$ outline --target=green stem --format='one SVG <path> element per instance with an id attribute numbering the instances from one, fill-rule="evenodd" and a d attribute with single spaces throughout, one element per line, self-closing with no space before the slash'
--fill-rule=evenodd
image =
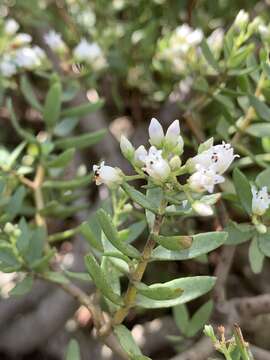
<path id="1" fill-rule="evenodd" d="M 49 243 L 52 243 L 64 240 L 73 236 L 78 233 L 78 226 L 77 228 L 71 229 L 48 236 L 48 239 Z"/>
<path id="2" fill-rule="evenodd" d="M 144 179 L 146 177 L 143 175 L 138 175 L 140 174 L 136 175 L 138 174 L 135 175 L 125 176 L 125 181 L 131 181 L 140 179 Z"/>
<path id="3" fill-rule="evenodd" d="M 163 220 L 163 215 L 161 215 L 163 211 L 166 206 L 165 200 L 163 200 L 160 209 L 160 214 L 155 216 L 154 224 L 151 232 L 150 233 L 140 259 L 134 271 L 131 275 L 130 282 L 126 293 L 124 299 L 124 306 L 119 309 L 115 314 L 113 321 L 113 325 L 118 325 L 122 323 L 128 314 L 131 307 L 133 307 L 136 297 L 137 293 L 137 289 L 133 284 L 141 281 L 147 267 L 149 261 L 151 257 L 151 255 L 156 243 L 154 239 L 154 235 L 158 235 L 160 230 L 161 225 Z"/>

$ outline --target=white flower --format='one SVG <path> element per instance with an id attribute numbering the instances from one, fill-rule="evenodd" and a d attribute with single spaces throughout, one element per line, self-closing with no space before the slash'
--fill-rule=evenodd
<path id="1" fill-rule="evenodd" d="M 32 47 L 33 50 L 37 56 L 38 56 L 41 61 L 45 59 L 46 58 L 46 54 L 44 50 L 38 46 L 37 47 L 36 45 Z"/>
<path id="2" fill-rule="evenodd" d="M 162 126 L 159 121 L 155 118 L 152 118 L 150 123 L 148 131 L 149 133 L 149 140 L 152 146 L 153 145 L 159 147 L 161 146 L 164 139 L 164 132 Z"/>
<path id="3" fill-rule="evenodd" d="M 63 40 L 62 39 L 62 35 L 58 33 L 53 30 L 51 30 L 46 34 L 44 35 L 44 39 L 46 43 L 52 50 L 57 52 L 61 52 L 66 50 L 66 46 Z"/>
<path id="4" fill-rule="evenodd" d="M 109 187 L 114 187 L 122 183 L 123 175 L 120 169 L 109 166 L 106 166 L 104 162 L 103 162 L 99 165 L 95 165 L 93 166 L 93 170 L 94 172 L 96 185 L 106 184 Z"/>
<path id="5" fill-rule="evenodd" d="M 184 51 L 188 50 L 189 46 L 197 45 L 198 44 L 202 41 L 203 35 L 202 30 L 198 29 L 193 30 L 189 25 L 185 24 L 182 25 L 176 28 L 175 33 L 175 40 L 177 40 L 179 44 L 182 43 L 182 46 L 178 48 Z"/>
<path id="6" fill-rule="evenodd" d="M 171 171 L 170 167 L 168 163 L 162 156 L 162 152 L 161 150 L 157 150 L 155 146 L 152 146 L 149 150 L 148 154 L 145 159 L 145 167 L 143 168 L 147 173 L 147 174 L 155 180 L 160 181 L 166 181 L 170 175 Z"/>
<path id="7" fill-rule="evenodd" d="M 229 167 L 237 155 L 234 154 L 234 150 L 229 143 L 222 142 L 222 144 L 213 146 L 192 158 L 192 159 L 188 160 L 192 167 L 196 169 L 196 165 L 199 165 L 204 168 L 207 169 L 211 167 L 217 174 L 222 175 Z"/>
<path id="8" fill-rule="evenodd" d="M 192 205 L 193 210 L 197 213 L 202 216 L 209 216 L 213 215 L 213 210 L 210 205 L 203 203 L 199 201 L 195 201 Z"/>
<path id="9" fill-rule="evenodd" d="M 241 29 L 247 25 L 249 21 L 249 14 L 242 9 L 243 10 L 240 10 L 235 19 L 234 24 L 236 26 Z"/>
<path id="10" fill-rule="evenodd" d="M 2 76 L 6 77 L 10 77 L 16 74 L 16 66 L 14 62 L 10 56 L 8 55 L 4 55 L 3 59 L 0 62 L 0 72 Z"/>
<path id="11" fill-rule="evenodd" d="M 165 138 L 166 139 L 166 143 L 171 146 L 176 146 L 178 141 L 178 139 L 180 135 L 180 127 L 179 120 L 176 120 L 168 127 Z"/>
<path id="12" fill-rule="evenodd" d="M 219 54 L 223 46 L 224 34 L 224 30 L 221 28 L 216 28 L 207 39 L 207 41 L 208 45 L 214 54 Z"/>
<path id="13" fill-rule="evenodd" d="M 147 151 L 143 145 L 141 145 L 135 150 L 134 155 L 134 161 L 135 165 L 139 166 L 139 167 L 143 166 L 144 163 L 145 165 L 145 161 L 148 154 Z"/>
<path id="14" fill-rule="evenodd" d="M 28 47 L 24 47 L 17 50 L 16 54 L 15 61 L 18 67 L 24 68 L 27 69 L 32 69 L 38 67 L 42 64 L 42 60 L 46 57 L 45 53 L 40 47 L 36 46 L 32 48 Z"/>
<path id="15" fill-rule="evenodd" d="M 270 199 L 269 195 L 267 191 L 267 187 L 262 187 L 262 189 L 258 191 L 256 188 L 257 187 L 252 186 L 251 191 L 252 189 L 252 211 L 255 215 L 259 215 L 260 216 L 264 214 L 268 208 L 270 203 Z"/>
<path id="16" fill-rule="evenodd" d="M 192 174 L 188 180 L 189 186 L 192 191 L 199 192 L 207 191 L 212 194 L 215 185 L 224 182 L 224 177 L 220 175 L 216 174 L 216 173 L 213 168 L 210 168 L 206 169 L 202 167 L 199 165 L 197 165 L 197 170 L 193 175 Z"/>
<path id="17" fill-rule="evenodd" d="M 95 59 L 102 55 L 101 49 L 97 43 L 89 43 L 86 39 L 82 39 L 79 44 L 75 47 L 74 51 L 74 55 L 78 60 L 83 61 L 90 62 Z"/>
<path id="18" fill-rule="evenodd" d="M 120 146 L 122 153 L 128 160 L 132 160 L 134 155 L 135 150 L 133 146 L 129 140 L 123 135 L 122 134 L 120 141 Z"/>
<path id="19" fill-rule="evenodd" d="M 19 29 L 19 25 L 16 20 L 12 19 L 8 19 L 5 23 L 4 28 L 4 30 L 7 35 L 14 35 L 17 31 Z"/>
<path id="20" fill-rule="evenodd" d="M 29 44 L 32 40 L 32 39 L 31 35 L 24 33 L 20 33 L 16 35 L 12 42 L 13 46 L 23 46 Z"/>

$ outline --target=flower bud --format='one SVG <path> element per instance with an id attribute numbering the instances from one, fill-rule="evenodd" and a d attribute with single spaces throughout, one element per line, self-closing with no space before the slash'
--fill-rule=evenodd
<path id="1" fill-rule="evenodd" d="M 135 150 L 133 146 L 129 140 L 123 135 L 121 136 L 120 145 L 121 151 L 123 155 L 127 160 L 131 161 L 134 157 Z"/>
<path id="2" fill-rule="evenodd" d="M 14 232 L 13 233 L 16 238 L 18 238 L 21 234 L 21 230 L 19 228 L 15 228 Z"/>
<path id="3" fill-rule="evenodd" d="M 182 164 L 180 157 L 176 155 L 174 156 L 173 156 L 169 162 L 170 168 L 171 166 L 172 171 L 178 170 L 181 166 L 181 162 Z"/>
<path id="4" fill-rule="evenodd" d="M 178 139 L 180 135 L 180 127 L 179 120 L 176 120 L 168 127 L 165 138 L 166 143 L 169 147 L 173 147 L 177 145 Z"/>
<path id="5" fill-rule="evenodd" d="M 134 155 L 134 163 L 135 165 L 140 167 L 144 165 L 145 164 L 145 160 L 147 156 L 147 151 L 143 145 L 141 145 L 135 150 Z"/>
<path id="6" fill-rule="evenodd" d="M 265 234 L 267 232 L 267 228 L 264 224 L 260 223 L 256 224 L 255 226 L 257 230 L 260 234 Z"/>
<path id="7" fill-rule="evenodd" d="M 213 210 L 210 206 L 199 201 L 195 201 L 192 205 L 193 210 L 198 214 L 202 216 L 209 216 L 213 215 Z"/>
<path id="8" fill-rule="evenodd" d="M 10 235 L 11 234 L 13 233 L 14 229 L 15 229 L 13 224 L 9 222 L 7 222 L 4 227 L 4 231 L 5 233 Z"/>
<path id="9" fill-rule="evenodd" d="M 198 148 L 198 154 L 199 154 L 205 151 L 210 149 L 213 145 L 214 141 L 214 139 L 212 136 L 211 138 L 200 144 Z"/>
<path id="10" fill-rule="evenodd" d="M 162 127 L 158 120 L 154 118 L 152 118 L 149 127 L 149 140 L 152 146 L 153 145 L 159 147 L 161 147 L 164 139 L 164 132 Z"/>
<path id="11" fill-rule="evenodd" d="M 5 23 L 4 30 L 7 35 L 14 35 L 16 33 L 19 28 L 19 24 L 13 19 L 8 19 Z"/>
<path id="12" fill-rule="evenodd" d="M 241 30 L 246 27 L 249 21 L 249 14 L 242 9 L 243 10 L 240 10 L 235 19 L 234 24 L 235 26 Z"/>
<path id="13" fill-rule="evenodd" d="M 203 331 L 206 336 L 210 337 L 213 342 L 217 341 L 217 339 L 214 332 L 213 327 L 210 325 L 205 325 L 204 329 Z"/>

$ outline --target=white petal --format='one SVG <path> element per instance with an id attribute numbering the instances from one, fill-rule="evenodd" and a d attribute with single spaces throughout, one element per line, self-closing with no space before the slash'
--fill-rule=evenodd
<path id="1" fill-rule="evenodd" d="M 149 136 L 151 145 L 160 146 L 164 138 L 164 132 L 162 127 L 158 120 L 154 118 L 152 118 L 149 127 Z"/>

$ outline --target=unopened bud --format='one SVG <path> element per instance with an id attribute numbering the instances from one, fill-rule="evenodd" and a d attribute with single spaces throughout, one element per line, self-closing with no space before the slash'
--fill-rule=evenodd
<path id="1" fill-rule="evenodd" d="M 151 144 L 157 147 L 161 147 L 162 144 L 164 139 L 164 132 L 162 127 L 158 120 L 154 118 L 152 118 L 149 127 L 149 139 Z"/>
<path id="2" fill-rule="evenodd" d="M 4 227 L 4 231 L 5 233 L 10 235 L 11 234 L 13 233 L 14 229 L 14 225 L 12 223 L 8 222 L 7 222 Z"/>
<path id="3" fill-rule="evenodd" d="M 171 166 L 172 171 L 178 170 L 181 166 L 181 162 L 182 164 L 181 160 L 179 156 L 175 155 L 176 156 L 173 156 L 171 160 L 169 162 L 170 168 Z"/>
<path id="4" fill-rule="evenodd" d="M 123 135 L 121 136 L 120 145 L 121 151 L 123 155 L 127 160 L 131 161 L 133 159 L 135 150 L 133 146 L 129 140 Z"/>
<path id="5" fill-rule="evenodd" d="M 213 210 L 210 206 L 199 201 L 195 201 L 192 205 L 193 210 L 198 214 L 202 216 L 209 216 L 213 215 Z"/>

